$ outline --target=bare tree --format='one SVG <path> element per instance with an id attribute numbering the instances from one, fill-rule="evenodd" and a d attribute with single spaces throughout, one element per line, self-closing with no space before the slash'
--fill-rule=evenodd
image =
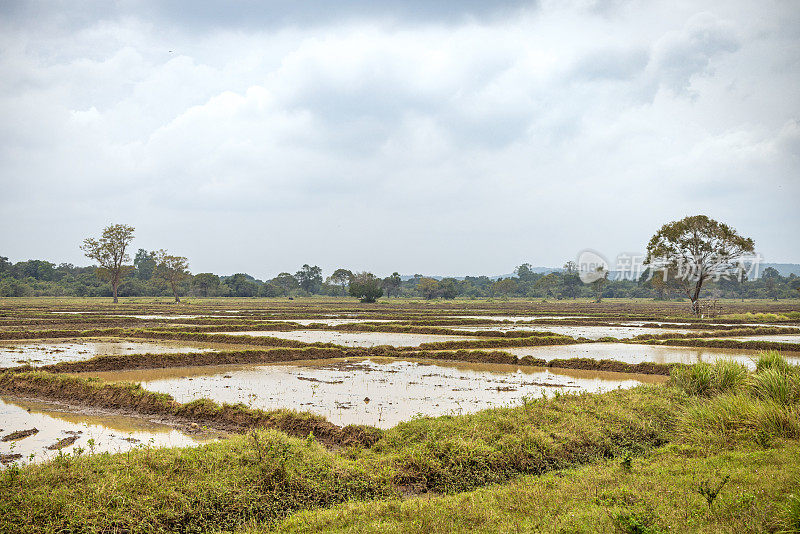
<path id="1" fill-rule="evenodd" d="M 102 235 L 99 239 L 89 238 L 85 239 L 81 247 L 87 257 L 98 262 L 99 266 L 96 272 L 99 277 L 110 282 L 112 287 L 114 304 L 118 302 L 118 288 L 121 280 L 133 267 L 129 265 L 123 265 L 131 260 L 126 250 L 133 240 L 135 228 L 131 226 L 122 224 L 115 224 L 104 228 Z"/>

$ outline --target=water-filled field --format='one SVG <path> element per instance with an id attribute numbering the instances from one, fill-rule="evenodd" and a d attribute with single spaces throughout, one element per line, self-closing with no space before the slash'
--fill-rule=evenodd
<path id="1" fill-rule="evenodd" d="M 323 324 L 329 326 L 337 326 L 347 324 L 368 323 L 381 323 L 390 322 L 393 320 L 387 319 L 368 319 L 346 318 L 315 318 L 311 319 L 270 319 L 279 322 L 291 322 L 306 326 L 313 324 Z"/>
<path id="2" fill-rule="evenodd" d="M 515 347 L 502 349 L 519 357 L 529 356 L 546 360 L 577 358 L 588 358 L 598 360 L 613 360 L 633 364 L 648 362 L 663 364 L 692 364 L 702 362 L 712 363 L 722 359 L 735 361 L 750 368 L 754 368 L 760 352 L 756 350 L 697 347 L 665 346 L 619 343 L 585 343 L 559 346 Z M 786 357 L 800 365 L 800 353 L 787 352 Z"/>
<path id="3" fill-rule="evenodd" d="M 13 460 L 24 462 L 48 460 L 61 453 L 72 453 L 79 449 L 87 453 L 96 452 L 124 452 L 134 448 L 153 447 L 183 447 L 208 442 L 216 437 L 209 434 L 193 435 L 162 424 L 153 423 L 138 417 L 93 413 L 77 413 L 66 408 L 34 401 L 6 398 L 0 398 L 0 455 L 9 463 Z"/>
<path id="4" fill-rule="evenodd" d="M 408 302 L 394 299 L 369 306 L 345 299 L 287 301 L 278 299 L 220 300 L 191 303 L 126 303 L 123 308 L 89 301 L 53 306 L 34 300 L 25 307 L 3 301 L 0 306 L 0 367 L 18 369 L 63 363 L 58 369 L 71 375 L 10 371 L 0 374 L 0 393 L 6 395 L 2 410 L 4 433 L 36 426 L 38 433 L 20 439 L 15 448 L 44 459 L 52 443 L 76 437 L 63 451 L 85 448 L 90 436 L 98 450 L 126 450 L 133 443 L 179 445 L 196 443 L 195 437 L 178 432 L 196 417 L 199 425 L 243 431 L 238 407 L 225 423 L 203 414 L 215 412 L 210 407 L 194 412 L 188 403 L 205 397 L 215 406 L 240 403 L 255 412 L 288 409 L 324 417 L 333 425 L 361 424 L 386 429 L 413 418 L 468 414 L 491 408 L 520 405 L 524 399 L 631 388 L 644 383 L 664 383 L 672 365 L 731 359 L 752 369 L 761 349 L 777 342 L 791 362 L 800 363 L 799 335 L 786 332 L 786 327 L 800 328 L 800 322 L 785 318 L 767 323 L 693 319 L 681 306 L 665 303 L 641 303 L 628 310 L 615 304 L 512 302 Z M 682 336 L 695 333 L 705 339 L 680 339 L 681 346 L 648 345 L 633 338 L 641 335 Z M 32 400 L 68 402 L 67 406 L 26 410 Z M 606 337 L 625 339 L 625 343 L 585 342 Z M 152 426 L 154 412 L 166 426 Z M 725 348 L 708 348 L 702 344 L 724 344 Z M 726 328 L 737 332 L 726 338 Z M 94 413 L 102 404 L 103 414 Z"/>
<path id="5" fill-rule="evenodd" d="M 626 339 L 648 334 L 658 335 L 670 333 L 686 334 L 693 330 L 668 328 L 651 328 L 639 326 L 571 326 L 534 324 L 522 325 L 508 325 L 510 326 L 496 325 L 466 326 L 454 327 L 454 329 L 468 332 L 487 331 L 517 331 L 521 330 L 546 332 L 578 338 L 583 338 L 595 340 L 607 337 L 614 337 L 620 339 Z"/>
<path id="6" fill-rule="evenodd" d="M 185 343 L 136 341 L 109 339 L 96 340 L 57 340 L 14 342 L 0 341 L 0 367 L 12 367 L 24 365 L 40 366 L 62 362 L 86 360 L 99 355 L 119 355 L 141 353 L 158 353 L 162 354 L 192 352 L 207 352 L 215 350 L 214 348 Z"/>
<path id="7" fill-rule="evenodd" d="M 518 405 L 522 399 L 585 391 L 598 392 L 663 381 L 662 377 L 605 372 L 552 370 L 508 365 L 434 362 L 371 358 L 355 360 L 345 359 L 233 368 L 214 369 L 207 373 L 200 369 L 174 369 L 99 374 L 103 379 L 139 381 L 146 389 L 169 394 L 181 402 L 207 397 L 219 403 L 242 403 L 255 408 L 268 409 L 287 408 L 312 411 L 339 425 L 364 424 L 387 428 L 420 415 L 433 416 L 469 413 L 492 407 Z"/>
<path id="8" fill-rule="evenodd" d="M 450 341 L 469 340 L 475 338 L 447 335 L 398 333 L 390 332 L 340 332 L 325 330 L 296 330 L 294 331 L 254 331 L 224 332 L 223 334 L 260 337 L 266 336 L 309 343 L 333 343 L 339 345 L 351 347 L 371 347 L 383 345 L 390 345 L 395 347 L 408 346 L 418 346 L 424 343 Z"/>

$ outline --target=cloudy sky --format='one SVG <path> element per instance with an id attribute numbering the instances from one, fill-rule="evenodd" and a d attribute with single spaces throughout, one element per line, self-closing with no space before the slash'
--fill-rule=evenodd
<path id="1" fill-rule="evenodd" d="M 613 257 L 622 252 L 640 252 L 660 224 L 700 212 L 727 222 L 754 240 L 767 261 L 800 262 L 800 5 L 795 0 L 658 2 L 642 0 L 443 1 L 149 2 L 99 0 L 95 2 L 2 2 L 0 14 L 0 254 L 16 261 L 33 258 L 87 265 L 78 244 L 107 224 L 121 222 L 136 226 L 135 248 L 164 248 L 189 257 L 193 272 L 248 272 L 262 279 L 307 263 L 371 271 L 448 275 L 508 273 L 521 262 L 557 267 L 589 247 Z"/>

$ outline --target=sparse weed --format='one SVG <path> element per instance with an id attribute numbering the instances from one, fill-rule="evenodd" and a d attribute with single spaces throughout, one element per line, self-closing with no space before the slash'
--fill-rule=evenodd
<path id="1" fill-rule="evenodd" d="M 697 493 L 704 497 L 710 509 L 713 507 L 713 503 L 723 488 L 731 478 L 727 475 L 717 480 L 707 480 L 701 481 L 696 489 Z"/>

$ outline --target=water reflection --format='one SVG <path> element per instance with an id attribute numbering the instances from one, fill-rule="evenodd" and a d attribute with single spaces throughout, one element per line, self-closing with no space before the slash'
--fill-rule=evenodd
<path id="1" fill-rule="evenodd" d="M 16 431 L 38 429 L 36 433 L 20 440 L 0 442 L 0 455 L 20 454 L 18 462 L 45 461 L 59 454 L 59 450 L 54 448 L 55 444 L 64 439 L 75 442 L 63 447 L 63 452 L 68 453 L 80 447 L 86 452 L 124 452 L 136 447 L 170 447 L 195 445 L 216 439 L 221 434 L 188 435 L 168 426 L 154 423 L 135 417 L 113 415 L 83 414 L 60 410 L 58 406 L 46 403 L 0 397 L 0 434 L 4 437 Z"/>
<path id="2" fill-rule="evenodd" d="M 367 424 L 387 428 L 418 414 L 432 416 L 475 412 L 486 408 L 520 404 L 522 397 L 538 397 L 556 392 L 601 391 L 663 381 L 663 377 L 586 371 L 554 370 L 508 365 L 460 363 L 373 358 L 296 362 L 271 365 L 137 371 L 98 374 L 103 379 L 139 380 L 147 390 L 168 393 L 182 403 L 207 396 L 217 402 L 242 403 L 260 409 L 289 408 L 317 412 L 337 424 Z"/>
<path id="3" fill-rule="evenodd" d="M 40 366 L 62 362 L 86 360 L 99 355 L 116 355 L 150 353 L 208 352 L 216 349 L 182 342 L 147 342 L 116 340 L 65 340 L 67 341 L 0 342 L 0 367 L 12 367 L 28 364 L 35 366 Z"/>

